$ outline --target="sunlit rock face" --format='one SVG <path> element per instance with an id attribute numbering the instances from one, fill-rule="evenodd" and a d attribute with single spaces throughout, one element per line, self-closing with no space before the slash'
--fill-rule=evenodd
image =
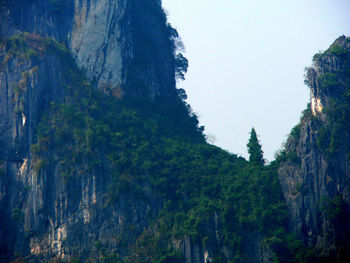
<path id="1" fill-rule="evenodd" d="M 3 38 L 23 32 L 29 32 L 50 37 L 67 46 L 75 57 L 77 63 L 85 72 L 88 78 L 100 89 L 111 95 L 118 97 L 128 95 L 153 99 L 157 96 L 167 97 L 171 98 L 176 96 L 175 85 L 174 52 L 175 48 L 170 36 L 173 32 L 166 22 L 166 17 L 161 7 L 161 2 L 152 0 L 137 0 L 133 1 L 123 0 L 83 0 L 49 1 L 44 0 L 30 1 L 21 0 L 11 1 L 4 0 L 6 4 L 0 5 L 0 31 Z"/>
<path id="2" fill-rule="evenodd" d="M 69 58 L 73 59 L 95 88 L 115 97 L 134 96 L 140 101 L 160 98 L 169 100 L 176 98 L 173 38 L 177 36 L 167 23 L 160 1 L 146 0 L 78 0 L 56 1 L 0 0 L 0 37 L 7 38 L 28 31 L 32 47 L 40 53 L 33 57 L 22 51 L 9 55 L 9 49 L 3 44 L 0 50 L 0 144 L 0 262 L 13 261 L 18 254 L 29 262 L 48 262 L 55 260 L 95 262 L 103 259 L 103 249 L 126 256 L 135 239 L 145 230 L 153 229 L 149 220 L 156 218 L 163 204 L 163 199 L 149 188 L 148 175 L 145 171 L 143 186 L 147 191 L 141 197 L 128 192 L 120 195 L 118 201 L 111 201 L 106 194 L 110 190 L 111 174 L 109 159 L 105 158 L 102 165 L 90 170 L 88 161 L 76 166 L 79 173 L 71 178 L 60 163 L 39 166 L 32 154 L 39 122 L 44 116 L 44 112 L 64 100 L 70 73 L 78 74 L 78 70 L 59 52 L 48 51 L 40 44 L 40 36 L 54 39 L 68 49 Z M 333 248 L 336 240 L 345 240 L 350 230 L 347 224 L 334 225 L 319 204 L 325 198 L 332 199 L 340 195 L 349 205 L 350 201 L 350 167 L 346 149 L 341 148 L 338 154 L 330 160 L 317 144 L 321 129 L 327 122 L 326 110 L 331 106 L 331 100 L 342 94 L 343 85 L 338 85 L 332 89 L 326 89 L 320 79 L 327 73 L 334 73 L 345 66 L 338 57 L 330 52 L 315 60 L 315 65 L 308 71 L 307 78 L 311 91 L 311 115 L 302 120 L 298 137 L 288 140 L 285 152 L 296 154 L 293 158 L 282 163 L 279 169 L 279 175 L 284 196 L 289 209 L 290 229 L 307 244 L 324 249 Z M 215 241 L 209 246 L 184 236 L 173 240 L 173 247 L 183 253 L 187 263 L 205 263 L 214 262 L 213 253 L 221 246 L 224 257 L 230 258 L 235 252 L 222 247 L 223 242 L 220 232 L 219 215 L 215 214 L 208 230 Z M 273 251 L 268 247 L 262 246 L 262 236 L 248 232 L 243 244 L 244 262 L 273 262 Z M 349 51 L 349 40 L 341 37 L 334 43 Z M 349 141 L 350 133 L 343 132 L 344 141 Z"/>
<path id="3" fill-rule="evenodd" d="M 332 81 L 336 81 L 335 79 L 331 79 L 332 74 L 343 70 L 348 66 L 343 63 L 342 55 L 336 55 L 336 51 L 332 52 L 332 48 L 336 47 L 346 50 L 350 48 L 349 41 L 344 37 L 340 37 L 333 43 L 328 51 L 322 54 L 316 54 L 313 62 L 313 66 L 307 69 L 306 76 L 306 81 L 310 88 L 310 99 L 311 109 L 314 116 L 317 116 L 325 120 L 325 115 L 322 113 L 325 108 L 329 108 L 332 99 L 341 96 L 342 92 L 344 92 L 344 86 L 332 84 Z M 325 77 L 329 77 L 329 81 L 323 81 Z M 328 84 L 329 86 L 335 85 L 333 88 L 327 88 Z"/>
<path id="4" fill-rule="evenodd" d="M 33 44 L 29 47 L 41 52 L 32 57 L 25 57 L 22 53 L 11 51 L 11 46 L 0 45 L 0 59 L 3 63 L 0 70 L 0 170 L 5 172 L 0 174 L 0 262 L 10 262 L 18 257 L 25 258 L 25 262 L 49 262 L 56 259 L 69 261 L 81 256 L 85 260 L 99 256 L 94 247 L 97 241 L 112 251 L 119 251 L 122 255 L 129 243 L 124 240 L 131 240 L 147 226 L 150 214 L 156 213 L 161 201 L 150 194 L 147 201 L 127 195 L 121 197 L 119 201 L 111 204 L 106 195 L 109 190 L 109 173 L 102 171 L 86 171 L 84 167 L 87 163 L 80 167 L 81 171 L 76 177 L 68 179 L 61 176 L 65 171 L 58 162 L 38 168 L 38 160 L 32 156 L 32 147 L 37 141 L 38 124 L 48 109 L 63 102 L 67 86 L 72 84 L 66 79 L 80 71 L 69 63 L 66 56 L 50 51 L 44 51 L 45 40 L 34 34 L 27 34 L 23 37 Z"/>
<path id="5" fill-rule="evenodd" d="M 75 57 L 78 64 L 85 69 L 89 78 L 97 83 L 100 88 L 114 88 L 119 87 L 122 83 L 122 70 L 123 64 L 122 51 L 123 53 L 122 45 L 126 42 L 125 36 L 122 35 L 121 22 L 125 14 L 126 0 L 97 0 L 93 1 L 87 0 L 74 0 L 74 17 L 72 29 L 69 33 L 68 39 L 70 48 Z"/>
<path id="6" fill-rule="evenodd" d="M 25 54 L 28 50 L 12 50 L 5 42 L 0 45 L 0 209 L 0 262 L 11 262 L 18 254 L 29 262 L 48 262 L 56 258 L 68 261 L 83 255 L 84 259 L 99 256 L 94 248 L 97 241 L 109 249 L 124 255 L 129 242 L 143 231 L 148 224 L 150 215 L 156 215 L 162 201 L 150 193 L 147 201 L 127 195 L 121 197 L 117 203 L 110 205 L 106 194 L 109 190 L 108 173 L 101 171 L 81 174 L 68 182 L 62 176 L 63 170 L 58 163 L 40 170 L 36 170 L 31 147 L 37 139 L 38 124 L 47 110 L 63 101 L 71 74 L 82 73 L 73 66 L 65 49 L 71 52 L 78 66 L 95 87 L 112 96 L 137 96 L 141 100 L 151 100 L 158 96 L 176 99 L 174 64 L 174 47 L 169 37 L 169 27 L 159 1 L 95 0 L 48 1 L 8 0 L 0 2 L 0 40 L 16 37 L 25 38 L 31 43 L 29 49 L 36 52 L 33 56 Z M 62 44 L 63 53 L 45 49 L 46 36 Z M 142 46 L 149 46 L 146 50 L 142 50 Z M 60 5 L 52 5 L 55 3 L 67 3 Z"/>
<path id="7" fill-rule="evenodd" d="M 312 113 L 314 116 L 318 116 L 316 115 L 322 113 L 323 109 L 322 103 L 320 98 L 316 98 L 313 93 L 312 95 L 311 93 L 311 107 Z"/>

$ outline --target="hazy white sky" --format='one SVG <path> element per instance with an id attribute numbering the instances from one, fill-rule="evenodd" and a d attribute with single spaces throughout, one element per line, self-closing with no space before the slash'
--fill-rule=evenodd
<path id="1" fill-rule="evenodd" d="M 188 95 L 188 101 L 200 118 L 200 123 L 206 127 L 206 133 L 216 136 L 216 144 L 229 151 L 247 157 L 246 147 L 251 127 L 254 126 L 257 132 L 267 159 L 272 160 L 275 152 L 281 147 L 292 127 L 298 123 L 300 115 L 309 100 L 309 90 L 303 83 L 304 68 L 311 65 L 312 56 L 320 50 L 325 50 L 340 35 L 350 35 L 350 0 L 210 0 L 163 0 L 163 7 L 167 11 L 169 21 L 178 31 L 182 38 L 186 48 L 185 56 L 189 59 L 189 70 L 184 81 L 177 85 L 185 89 Z"/>

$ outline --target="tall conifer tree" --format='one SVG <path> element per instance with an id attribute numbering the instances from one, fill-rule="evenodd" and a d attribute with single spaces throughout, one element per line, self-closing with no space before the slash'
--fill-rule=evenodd
<path id="1" fill-rule="evenodd" d="M 262 148 L 257 137 L 256 131 L 253 127 L 250 133 L 250 138 L 247 145 L 248 149 L 249 157 L 249 161 L 257 165 L 262 165 L 264 164 L 263 153 Z"/>

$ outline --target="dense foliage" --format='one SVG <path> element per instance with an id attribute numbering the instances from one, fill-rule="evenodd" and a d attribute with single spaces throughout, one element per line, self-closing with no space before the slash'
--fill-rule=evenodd
<path id="1" fill-rule="evenodd" d="M 158 1 L 150 0 L 134 0 L 127 3 L 129 10 L 128 15 L 123 18 L 122 23 L 130 24 L 131 31 L 126 33 L 130 36 L 133 44 L 132 49 L 133 56 L 125 58 L 126 64 L 125 72 L 126 76 L 126 89 L 138 92 L 138 96 L 142 96 L 146 95 L 150 92 L 149 88 L 158 82 L 162 90 L 172 97 L 176 96 L 175 92 L 175 79 L 183 80 L 188 67 L 188 61 L 182 54 L 183 44 L 178 33 L 167 21 L 165 13 Z"/>
<path id="2" fill-rule="evenodd" d="M 5 51 L 0 66 L 0 72 L 14 56 L 20 61 L 29 61 L 34 73 L 46 55 L 57 57 L 65 72 L 61 72 L 62 97 L 54 98 L 35 124 L 36 130 L 30 152 L 29 162 L 37 178 L 54 174 L 61 178 L 67 188 L 83 177 L 92 176 L 101 177 L 107 184 L 105 197 L 108 201 L 105 206 L 113 206 L 129 198 L 151 204 L 157 198 L 157 205 L 149 215 L 147 227 L 143 226 L 141 230 L 130 229 L 132 239 L 115 238 L 123 249 L 109 250 L 101 240 L 96 240 L 92 262 L 155 263 L 185 262 L 184 256 L 176 245 L 184 241 L 199 245 L 211 253 L 212 263 L 231 262 L 246 262 L 258 245 L 270 252 L 274 252 L 274 262 L 291 263 L 329 262 L 331 258 L 320 258 L 317 250 L 307 249 L 301 241 L 287 232 L 287 213 L 277 174 L 280 163 L 287 160 L 300 165 L 301 160 L 296 152 L 282 150 L 274 162 L 264 166 L 263 152 L 254 128 L 248 143 L 249 161 L 207 143 L 203 131 L 204 127 L 199 127 L 197 117 L 185 101 L 187 95 L 183 89 L 176 89 L 176 79 L 184 79 L 188 66 L 188 61 L 181 53 L 182 43 L 176 30 L 167 23 L 165 13 L 158 1 L 150 0 L 127 1 L 125 15 L 120 22 L 122 30 L 131 29 L 129 33 L 123 32 L 123 74 L 125 97 L 108 95 L 100 91 L 84 77 L 84 72 L 77 67 L 68 49 L 62 44 L 35 34 L 23 33 L 7 39 L 1 37 L 0 50 Z M 299 141 L 302 122 L 311 119 L 319 131 L 318 145 L 331 161 L 340 152 L 347 152 L 350 160 L 350 139 L 341 136 L 350 133 L 350 61 L 349 52 L 341 46 L 333 45 L 328 51 L 315 55 L 315 62 L 334 55 L 343 66 L 332 72 L 325 72 L 317 81 L 326 94 L 331 94 L 334 99 L 324 111 L 328 120 L 325 125 L 313 117 L 309 108 L 305 111 L 300 124 L 294 127 L 290 136 L 290 140 Z M 49 16 L 35 20 L 58 21 L 63 35 L 66 35 L 64 23 L 70 23 L 67 14 L 73 15 L 73 0 L 48 0 L 45 6 Z M 331 199 L 322 199 L 320 203 L 322 214 L 332 221 L 338 220 L 346 204 L 339 194 Z M 14 87 L 13 100 L 16 104 L 15 113 L 20 117 L 25 110 L 25 84 L 28 72 L 24 72 L 18 86 Z M 12 18 L 14 24 L 25 17 L 22 10 L 35 7 L 37 1 L 12 2 L 8 0 L 0 0 L 0 12 L 5 5 L 10 5 L 17 15 Z M 19 226 L 24 223 L 24 214 L 20 207 L 11 208 L 11 219 Z M 9 168 L 0 160 L 0 178 L 7 176 Z M 70 262 L 83 262 L 89 255 L 81 255 Z M 0 206 L 0 221 L 3 220 L 4 209 Z"/>
<path id="3" fill-rule="evenodd" d="M 65 98 L 61 101 L 52 102 L 50 107 L 41 119 L 36 132 L 36 142 L 31 148 L 35 170 L 38 174 L 56 165 L 67 184 L 76 177 L 92 174 L 106 177 L 109 182 L 109 198 L 113 203 L 125 194 L 147 199 L 146 186 L 150 186 L 162 201 L 162 207 L 157 217 L 152 219 L 150 229 L 145 229 L 130 248 L 130 256 L 123 259 L 130 262 L 183 262 L 182 256 L 172 248 L 172 240 L 186 238 L 217 251 L 214 262 L 221 262 L 225 257 L 222 250 L 223 246 L 236 252 L 228 256 L 232 262 L 244 262 L 245 245 L 248 235 L 255 234 L 268 242 L 283 242 L 285 235 L 286 212 L 281 195 L 275 164 L 268 167 L 254 165 L 237 156 L 228 153 L 212 145 L 206 143 L 196 116 L 188 112 L 188 105 L 180 100 L 173 100 L 171 104 L 157 99 L 148 102 L 125 98 L 119 99 L 104 94 L 96 89 L 83 77 L 83 73 L 69 60 L 65 86 Z M 118 254 L 103 254 L 104 262 L 118 262 Z M 18 40 L 11 40 L 13 45 L 23 42 L 24 47 L 28 46 L 28 40 L 23 37 Z M 220 232 L 220 241 L 216 238 L 214 229 Z M 52 49 L 61 47 L 53 45 Z M 63 51 L 62 56 L 68 55 Z"/>
<path id="4" fill-rule="evenodd" d="M 299 155 L 292 150 L 300 144 L 305 144 L 304 139 L 300 142 L 301 129 L 309 128 L 306 124 L 311 126 L 316 135 L 315 138 L 318 144 L 314 146 L 317 152 L 321 153 L 327 163 L 327 168 L 326 172 L 328 178 L 346 178 L 346 172 L 342 166 L 347 166 L 350 159 L 350 145 L 349 141 L 350 127 L 350 63 L 349 48 L 350 38 L 340 37 L 328 50 L 316 54 L 313 59 L 314 64 L 312 68 L 308 69 L 308 76 L 305 82 L 312 90 L 313 94 L 319 99 L 322 98 L 322 113 L 313 114 L 310 103 L 304 112 L 301 117 L 300 123 L 293 128 L 288 139 L 288 151 L 282 149 L 277 156 L 276 160 L 279 162 L 291 161 L 298 165 L 301 164 Z M 316 247 L 312 249 L 308 249 L 300 241 L 294 240 L 292 243 L 296 245 L 293 255 L 296 255 L 296 262 L 347 262 L 349 257 L 348 241 L 349 233 L 348 223 L 349 219 L 349 204 L 345 201 L 346 195 L 339 189 L 333 192 L 328 190 L 328 196 L 319 196 L 319 217 L 324 218 L 321 220 L 327 220 L 327 230 L 323 229 L 321 232 L 325 239 L 332 240 L 333 244 L 331 249 L 324 251 Z M 305 185 L 299 185 L 295 188 L 303 195 L 310 194 L 310 189 L 305 189 Z M 308 161 L 305 157 L 303 169 L 308 165 Z M 284 256 L 289 253 L 283 252 Z"/>
<path id="5" fill-rule="evenodd" d="M 249 161 L 257 165 L 262 165 L 264 164 L 263 153 L 262 148 L 257 137 L 256 131 L 253 127 L 250 133 L 250 137 L 247 145 L 248 149 L 249 157 Z"/>
<path id="6" fill-rule="evenodd" d="M 335 56 L 341 66 L 335 72 L 326 72 L 318 79 L 320 87 L 323 89 L 324 93 L 333 95 L 328 107 L 324 110 L 328 121 L 326 126 L 321 129 L 319 138 L 318 139 L 318 146 L 327 154 L 328 158 L 332 158 L 340 151 L 345 149 L 350 155 L 350 146 L 349 139 L 344 139 L 343 134 L 350 134 L 350 57 L 349 52 L 344 48 L 338 45 L 332 45 L 331 48 L 323 53 L 318 54 L 314 59 L 315 63 L 322 63 L 324 57 Z"/>
<path id="7" fill-rule="evenodd" d="M 102 176 L 109 182 L 108 195 L 111 205 L 124 196 L 132 196 L 145 200 L 149 198 L 149 187 L 162 204 L 158 214 L 150 217 L 150 226 L 126 243 L 129 251 L 127 255 L 122 255 L 117 251 L 110 253 L 97 240 L 96 247 L 100 254 L 99 262 L 185 262 L 182 254 L 174 248 L 173 243 L 187 238 L 193 242 L 215 251 L 212 262 L 245 262 L 252 240 L 276 251 L 275 262 L 317 262 L 316 252 L 308 249 L 287 231 L 287 214 L 277 175 L 278 163 L 286 158 L 299 163 L 299 157 L 287 152 L 282 153 L 277 161 L 267 166 L 263 165 L 263 153 L 254 128 L 247 146 L 251 157 L 249 162 L 205 142 L 203 128 L 198 126 L 197 118 L 183 99 L 187 97 L 179 91 L 179 98 L 169 101 L 163 97 L 156 97 L 152 100 L 140 101 L 134 97 L 116 98 L 95 89 L 76 66 L 68 50 L 51 39 L 25 33 L 11 38 L 3 43 L 8 50 L 9 59 L 13 56 L 18 56 L 25 60 L 40 61 L 40 57 L 47 53 L 60 57 L 66 68 L 63 99 L 52 101 L 37 127 L 35 142 L 31 147 L 34 169 L 39 174 L 55 166 L 67 184 L 82 176 Z M 337 212 L 340 208 L 338 200 L 324 201 Z M 295 140 L 299 140 L 300 124 L 292 130 L 291 136 Z M 303 113 L 303 118 L 311 118 L 311 112 L 309 108 Z M 13 210 L 13 218 L 20 218 L 18 211 Z M 330 217 L 334 216 L 334 210 L 327 211 Z M 233 251 L 229 255 L 224 251 Z"/>
<path id="8" fill-rule="evenodd" d="M 219 215 L 224 246 L 241 251 L 245 232 L 257 232 L 269 237 L 284 234 L 283 225 L 285 221 L 285 214 L 275 167 L 259 167 L 251 166 L 245 161 L 204 142 L 200 134 L 186 127 L 186 123 L 175 123 L 165 121 L 160 113 L 145 114 L 148 105 L 143 105 L 142 112 L 136 107 L 122 101 L 100 107 L 96 101 L 90 104 L 87 98 L 79 98 L 86 106 L 75 108 L 77 100 L 53 107 L 49 118 L 45 118 L 38 130 L 39 137 L 38 142 L 32 149 L 37 158 L 46 162 L 59 163 L 66 178 L 90 173 L 101 168 L 107 157 L 111 173 L 110 194 L 111 200 L 116 200 L 124 193 L 145 196 L 143 186 L 145 181 L 149 180 L 152 186 L 160 195 L 164 201 L 164 207 L 155 223 L 159 233 L 145 232 L 137 242 L 148 248 L 141 253 L 132 253 L 142 258 L 133 258 L 131 262 L 154 262 L 166 254 L 171 237 L 180 238 L 188 235 L 192 240 L 206 244 L 216 240 L 211 231 L 215 214 Z M 59 158 L 53 160 L 44 159 L 48 151 L 54 151 Z M 86 171 L 80 170 L 84 163 L 89 164 Z M 190 117 L 187 123 L 192 125 Z M 149 259 L 143 261 L 144 256 Z M 241 256 L 238 252 L 235 257 Z M 161 242 L 156 241 L 160 238 Z"/>
<path id="9" fill-rule="evenodd" d="M 188 239 L 217 253 L 213 255 L 213 262 L 244 262 L 248 254 L 247 247 L 251 246 L 252 238 L 276 252 L 275 262 L 318 262 L 317 251 L 309 250 L 286 230 L 287 213 L 280 189 L 277 173 L 279 162 L 289 159 L 296 163 L 301 161 L 295 153 L 282 151 L 277 160 L 268 166 L 264 166 L 263 153 L 254 128 L 247 145 L 250 156 L 249 162 L 205 142 L 205 137 L 196 117 L 185 102 L 186 95 L 178 90 L 179 98 L 169 101 L 163 97 L 156 97 L 150 101 L 142 101 L 130 96 L 122 99 L 107 95 L 95 89 L 76 66 L 68 50 L 51 39 L 25 33 L 6 40 L 2 43 L 9 52 L 3 63 L 15 56 L 40 63 L 41 56 L 48 53 L 59 57 L 66 66 L 64 98 L 52 102 L 37 127 L 35 143 L 31 148 L 34 168 L 37 174 L 56 166 L 67 184 L 76 178 L 92 175 L 103 176 L 109 182 L 108 195 L 111 204 L 118 201 L 124 196 L 132 196 L 145 200 L 149 198 L 149 187 L 162 204 L 158 214 L 150 217 L 150 226 L 137 234 L 134 240 L 127 241 L 128 255 L 122 255 L 117 251 L 111 253 L 96 242 L 100 262 L 185 262 L 182 254 L 174 248 L 173 241 Z M 344 87 L 344 100 L 339 100 L 334 109 L 327 109 L 326 113 L 330 121 L 326 128 L 332 133 L 336 127 L 346 129 L 348 107 L 347 96 L 347 75 L 343 73 L 332 80 L 341 82 Z M 336 217 L 343 205 L 339 199 L 324 200 L 326 214 L 331 218 Z M 292 129 L 291 138 L 296 141 L 299 139 L 301 123 Z M 303 114 L 302 120 L 313 118 L 309 107 Z M 13 218 L 21 218 L 17 210 L 12 210 Z M 223 247 L 235 253 L 224 253 Z M 325 78 L 324 83 L 333 83 Z"/>

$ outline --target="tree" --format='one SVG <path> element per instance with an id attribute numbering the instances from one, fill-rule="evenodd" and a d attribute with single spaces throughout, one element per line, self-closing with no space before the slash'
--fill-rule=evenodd
<path id="1" fill-rule="evenodd" d="M 185 73 L 187 72 L 188 66 L 188 62 L 187 58 L 184 57 L 182 53 L 178 53 L 175 57 L 175 75 L 176 79 L 184 80 L 185 78 Z"/>
<path id="2" fill-rule="evenodd" d="M 249 157 L 249 161 L 257 165 L 262 165 L 264 164 L 263 153 L 262 148 L 257 137 L 256 131 L 253 127 L 250 133 L 250 138 L 247 145 L 248 149 Z"/>

